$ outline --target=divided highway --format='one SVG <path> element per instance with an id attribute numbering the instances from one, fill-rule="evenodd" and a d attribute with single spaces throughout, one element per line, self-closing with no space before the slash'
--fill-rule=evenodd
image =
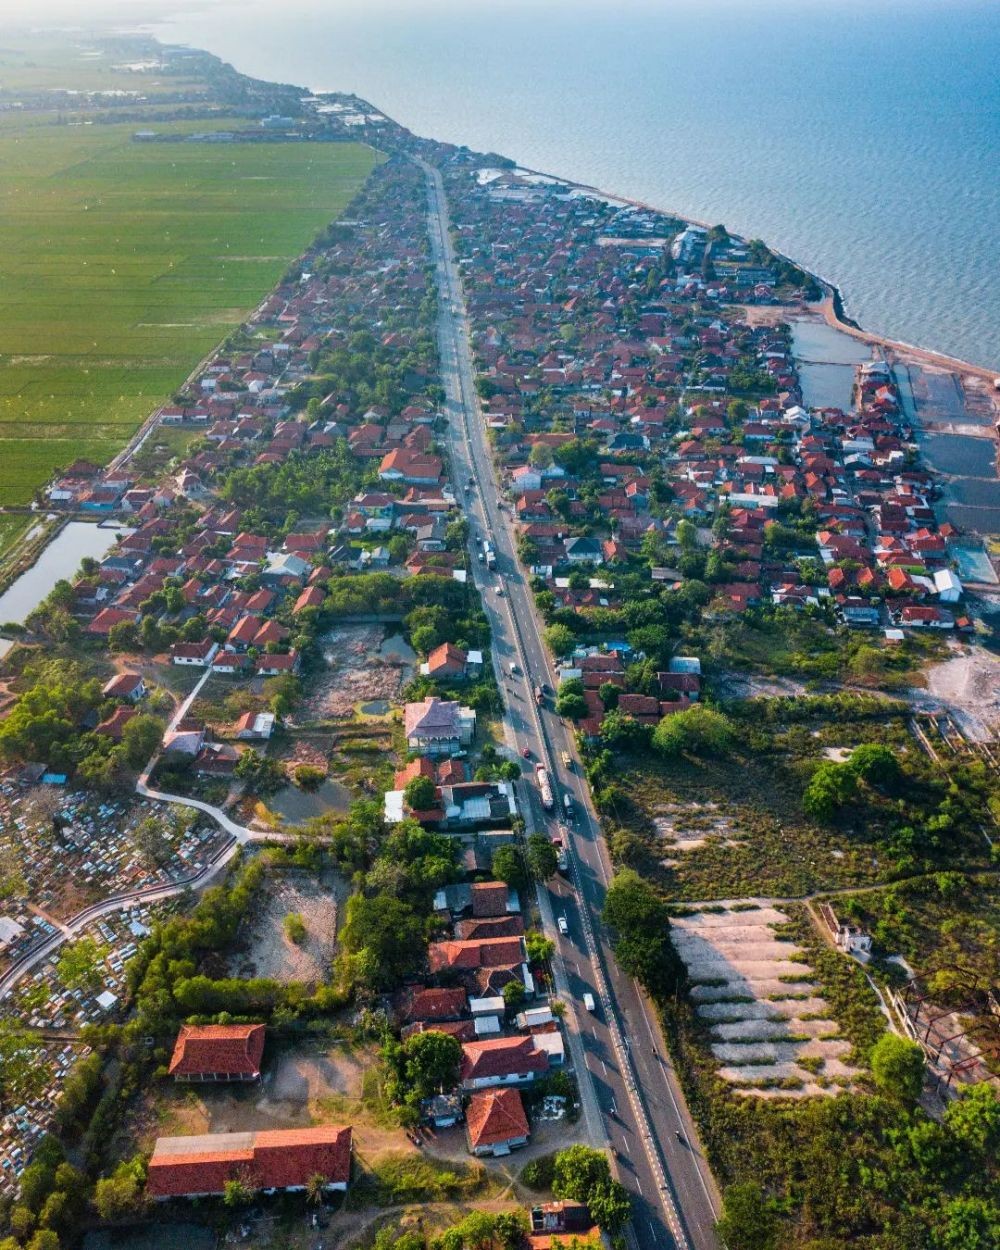
<path id="1" fill-rule="evenodd" d="M 541 897 L 542 915 L 557 944 L 555 972 L 558 991 L 569 1000 L 579 1032 L 569 1034 L 586 1120 L 595 1140 L 611 1142 L 619 1178 L 632 1192 L 634 1244 L 644 1250 L 671 1246 L 681 1250 L 719 1250 L 714 1229 L 720 1198 L 663 1043 L 653 1007 L 637 984 L 618 970 L 599 919 L 612 869 L 580 764 L 573 733 L 547 705 L 535 706 L 534 686 L 552 687 L 554 681 L 531 591 L 517 561 L 512 521 L 498 494 L 490 450 L 476 393 L 463 291 L 449 235 L 447 202 L 440 172 L 419 160 L 427 180 L 432 257 L 436 267 L 440 311 L 439 342 L 454 478 L 476 541 L 487 537 L 496 551 L 496 571 L 490 572 L 473 560 L 472 567 L 492 627 L 495 661 L 505 700 L 508 741 L 519 753 L 531 752 L 521 793 L 528 828 L 554 833 L 557 815 L 544 812 L 530 777 L 535 763 L 545 763 L 553 782 L 557 810 L 569 794 L 573 810 L 569 841 L 570 880 L 553 881 Z M 583 1008 L 583 993 L 594 995 L 596 1008 L 592 1014 Z M 565 916 L 565 934 L 552 920 Z"/>

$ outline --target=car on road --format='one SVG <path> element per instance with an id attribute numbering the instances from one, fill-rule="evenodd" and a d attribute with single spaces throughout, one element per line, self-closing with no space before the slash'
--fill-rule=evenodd
<path id="1" fill-rule="evenodd" d="M 531 751 L 529 747 L 526 746 L 521 749 L 521 754 L 524 759 L 530 759 L 532 755 Z"/>
<path id="2" fill-rule="evenodd" d="M 516 662 L 512 661 L 509 664 L 509 672 L 512 677 L 516 676 L 519 670 Z"/>
<path id="3" fill-rule="evenodd" d="M 573 813 L 573 801 L 571 796 L 568 793 L 563 795 L 563 806 L 567 819 L 572 819 Z"/>
<path id="4" fill-rule="evenodd" d="M 503 586 L 497 585 L 495 589 L 495 594 L 496 592 L 497 597 L 504 597 L 504 591 Z"/>
<path id="5" fill-rule="evenodd" d="M 582 997 L 583 1005 L 588 1012 L 593 1013 L 596 1011 L 596 1004 L 593 994 L 586 992 Z"/>
<path id="6" fill-rule="evenodd" d="M 564 935 L 568 934 L 568 921 L 564 913 L 557 918 L 557 924 L 560 934 Z"/>

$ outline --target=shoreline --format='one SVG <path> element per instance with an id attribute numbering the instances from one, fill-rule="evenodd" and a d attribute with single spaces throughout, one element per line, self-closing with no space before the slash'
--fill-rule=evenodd
<path id="1" fill-rule="evenodd" d="M 823 300 L 804 305 L 805 310 L 814 310 L 831 327 L 867 343 L 916 359 L 930 365 L 975 376 L 996 386 L 1000 385 L 1000 370 L 980 365 L 925 347 L 867 330 L 847 313 L 842 292 L 836 284 L 809 269 L 800 262 L 767 244 L 774 255 L 794 266 L 813 279 L 826 293 Z M 659 207 L 647 202 L 517 164 L 515 170 L 534 176 L 545 178 L 574 190 L 600 196 L 606 200 L 672 217 L 679 221 L 708 229 L 712 228 L 711 224 L 670 208 Z M 744 236 L 731 233 L 731 237 L 747 242 Z"/>

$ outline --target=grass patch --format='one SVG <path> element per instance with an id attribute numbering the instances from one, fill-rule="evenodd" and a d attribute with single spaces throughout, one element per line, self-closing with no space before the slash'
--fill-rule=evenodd
<path id="1" fill-rule="evenodd" d="M 359 1209 L 373 1205 L 386 1207 L 407 1203 L 452 1201 L 486 1197 L 492 1187 L 486 1171 L 481 1165 L 468 1164 L 446 1165 L 415 1153 L 392 1152 L 368 1164 L 357 1155 L 358 1175 L 348 1194 L 345 1206 L 349 1209 Z"/>
<path id="2" fill-rule="evenodd" d="M 29 132 L 13 123 L 0 128 L 0 165 L 6 170 L 0 205 L 0 245 L 6 278 L 0 290 L 0 505 L 26 503 L 54 471 L 79 456 L 105 461 L 278 280 L 286 266 L 342 208 L 370 171 L 376 158 L 370 149 L 354 144 L 135 144 L 132 125 L 32 126 Z"/>

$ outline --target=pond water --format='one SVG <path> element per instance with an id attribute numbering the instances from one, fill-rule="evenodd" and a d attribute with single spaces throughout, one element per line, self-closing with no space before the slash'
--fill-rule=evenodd
<path id="1" fill-rule="evenodd" d="M 835 407 L 845 411 L 850 410 L 856 365 L 871 359 L 871 352 L 866 344 L 821 321 L 813 319 L 800 319 L 791 321 L 793 350 L 797 362 L 804 404 L 808 408 Z"/>
<path id="2" fill-rule="evenodd" d="M 966 477 L 989 479 L 995 473 L 996 445 L 992 439 L 966 435 L 933 433 L 918 438 L 922 458 L 932 471 Z M 1000 485 L 994 479 L 991 484 L 994 490 L 998 492 L 995 502 L 1000 506 Z"/>
<path id="3" fill-rule="evenodd" d="M 0 596 L 0 624 L 9 623 L 23 624 L 26 618 L 49 594 L 58 580 L 72 578 L 85 556 L 100 560 L 116 543 L 124 530 L 115 528 L 104 528 L 93 523 L 73 521 L 68 523 L 44 549 L 34 565 L 14 581 L 4 594 Z"/>
<path id="4" fill-rule="evenodd" d="M 960 544 L 952 543 L 949 546 L 949 553 L 955 560 L 960 578 L 967 582 L 972 581 L 996 584 L 1000 581 L 987 554 L 981 545 Z"/>
<path id="5" fill-rule="evenodd" d="M 327 778 L 315 791 L 306 791 L 290 784 L 266 801 L 269 809 L 282 817 L 287 825 L 297 825 L 314 818 L 332 813 L 347 814 L 352 798 L 350 790 L 335 780 Z"/>

